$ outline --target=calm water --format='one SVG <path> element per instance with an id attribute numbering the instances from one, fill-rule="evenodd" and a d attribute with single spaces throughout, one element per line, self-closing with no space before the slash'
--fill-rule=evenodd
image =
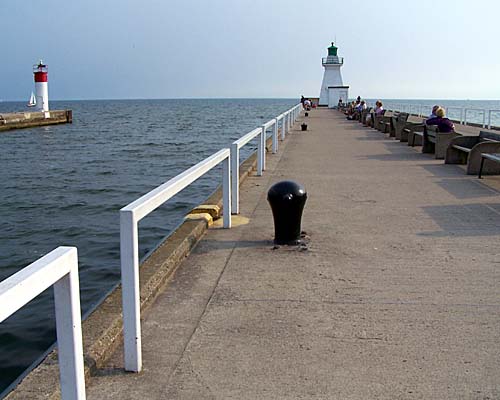
<path id="1" fill-rule="evenodd" d="M 239 100 L 201 100 L 158 100 L 51 102 L 51 109 L 72 109 L 74 121 L 70 124 L 13 131 L 0 134 L 0 281 L 58 246 L 65 245 L 78 247 L 82 309 L 85 314 L 119 281 L 119 209 L 179 173 L 294 105 L 298 101 L 293 99 Z M 55 327 L 51 288 L 0 325 L 0 393 L 55 341 Z M 184 215 L 208 196 L 220 182 L 221 170 L 215 169 L 140 222 L 140 250 L 142 256 L 153 248 L 181 222 Z M 0 103 L 0 113 L 25 109 L 24 103 L 5 103 Z M 248 146 L 241 151 L 243 159 L 256 147 Z"/>

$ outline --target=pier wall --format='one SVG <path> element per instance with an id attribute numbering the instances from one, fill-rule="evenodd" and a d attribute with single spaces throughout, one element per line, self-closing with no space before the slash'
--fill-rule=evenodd
<path id="1" fill-rule="evenodd" d="M 49 125 L 67 123 L 72 123 L 72 110 L 52 110 L 54 111 L 42 112 L 24 112 L 0 114 L 0 132 L 9 130 L 26 128 Z"/>

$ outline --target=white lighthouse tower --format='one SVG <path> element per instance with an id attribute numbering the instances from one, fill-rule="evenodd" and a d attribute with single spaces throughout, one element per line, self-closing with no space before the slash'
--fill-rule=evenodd
<path id="1" fill-rule="evenodd" d="M 343 58 L 338 57 L 337 53 L 338 49 L 333 42 L 328 49 L 328 55 L 326 58 L 322 58 L 322 64 L 325 69 L 320 93 L 319 106 L 327 106 L 330 108 L 336 107 L 338 104 L 340 98 L 344 104 L 348 99 L 348 92 L 349 86 L 345 86 L 344 87 L 340 70 L 343 64 Z"/>
<path id="2" fill-rule="evenodd" d="M 39 64 L 33 66 L 34 79 L 35 83 L 36 101 L 36 110 L 45 112 L 49 112 L 48 87 L 48 67 L 40 60 Z"/>

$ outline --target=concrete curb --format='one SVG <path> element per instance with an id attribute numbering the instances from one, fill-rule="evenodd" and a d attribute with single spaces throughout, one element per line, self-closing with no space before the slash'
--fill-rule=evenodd
<path id="1" fill-rule="evenodd" d="M 141 312 L 146 311 L 173 275 L 181 263 L 188 255 L 207 230 L 207 221 L 201 220 L 186 220 L 154 250 L 142 264 L 140 270 Z M 118 285 L 89 316 L 82 324 L 85 370 L 85 377 L 87 381 L 107 360 L 121 343 L 122 333 L 122 310 L 121 285 Z M 27 399 L 40 400 L 60 400 L 59 373 L 57 350 L 54 350 L 36 367 L 6 396 L 4 400 L 23 400 Z M 255 169 L 257 161 L 256 153 L 252 153 L 240 166 L 240 183 Z M 220 187 L 202 203 L 205 204 L 215 204 L 222 207 L 222 188 Z"/>

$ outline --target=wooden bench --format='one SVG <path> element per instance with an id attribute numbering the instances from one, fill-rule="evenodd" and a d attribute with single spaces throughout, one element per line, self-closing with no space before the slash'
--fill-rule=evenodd
<path id="1" fill-rule="evenodd" d="M 500 153 L 500 134 L 486 131 L 480 131 L 479 135 L 475 136 L 463 136 L 452 138 L 446 151 L 445 164 L 467 164 L 467 174 L 478 174 L 481 166 L 482 159 L 482 153 L 491 154 Z M 500 174 L 500 166 L 495 163 L 489 163 L 484 172 L 488 174 Z"/>
<path id="2" fill-rule="evenodd" d="M 401 133 L 405 125 L 409 115 L 410 114 L 401 112 L 397 115 L 392 116 L 392 124 L 394 131 L 394 137 L 398 140 L 402 139 L 401 138 Z"/>
<path id="3" fill-rule="evenodd" d="M 487 153 L 481 153 L 481 160 L 480 167 L 478 175 L 478 178 L 481 179 L 485 160 L 489 160 L 498 163 L 500 163 L 500 153 L 495 153 L 491 154 Z"/>
<path id="4" fill-rule="evenodd" d="M 429 126 L 425 125 L 422 137 L 422 153 L 434 153 L 436 159 L 444 159 L 446 154 L 447 149 L 452 139 L 459 136 L 463 136 L 459 133 L 454 131 L 446 133 L 440 132 L 437 126 Z"/>

